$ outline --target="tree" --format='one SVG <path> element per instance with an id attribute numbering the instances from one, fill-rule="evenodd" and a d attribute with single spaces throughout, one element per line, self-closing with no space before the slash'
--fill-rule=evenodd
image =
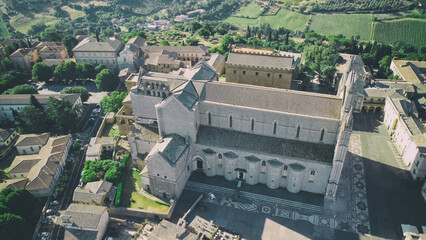
<path id="1" fill-rule="evenodd" d="M 31 215 L 36 203 L 36 200 L 32 194 L 27 190 L 24 188 L 20 188 L 22 189 L 17 189 L 12 192 L 9 194 L 7 196 L 4 203 L 11 211 L 11 212 L 15 214 L 23 217 L 24 219 L 28 219 Z"/>
<path id="2" fill-rule="evenodd" d="M 162 46 L 170 46 L 170 44 L 167 40 L 163 40 L 161 41 L 160 41 L 159 45 Z"/>
<path id="3" fill-rule="evenodd" d="M 78 113 L 80 110 L 78 105 L 76 109 L 72 105 L 67 99 L 63 98 L 59 100 L 50 96 L 48 105 L 46 109 L 46 114 L 51 123 L 51 127 L 56 133 L 63 134 L 67 134 L 74 131 L 76 124 L 78 116 L 77 112 Z"/>
<path id="4" fill-rule="evenodd" d="M 226 35 L 222 38 L 220 46 L 223 50 L 228 51 L 229 49 L 229 47 L 233 40 L 232 37 L 228 36 L 230 35 Z"/>
<path id="5" fill-rule="evenodd" d="M 113 90 L 114 87 L 116 82 L 116 79 L 113 73 L 108 69 L 103 69 L 96 77 L 95 82 L 98 89 L 105 91 L 109 91 Z"/>
<path id="6" fill-rule="evenodd" d="M 51 68 L 44 63 L 42 62 L 38 62 L 33 66 L 32 71 L 32 78 L 34 81 L 41 82 L 48 82 L 52 76 L 53 73 L 52 72 Z"/>
<path id="7" fill-rule="evenodd" d="M 96 75 L 95 69 L 93 65 L 89 63 L 78 63 L 76 64 L 77 78 L 84 79 L 89 79 L 87 78 L 93 79 L 97 76 Z"/>
<path id="8" fill-rule="evenodd" d="M 2 93 L 6 90 L 13 87 L 18 85 L 25 84 L 26 82 L 26 75 L 21 72 L 15 71 L 10 71 L 0 76 L 0 93 Z"/>
<path id="9" fill-rule="evenodd" d="M 121 172 L 117 170 L 117 168 L 115 167 L 111 167 L 113 168 L 108 169 L 105 174 L 104 179 L 106 181 L 114 183 L 117 183 L 121 175 Z"/>
<path id="10" fill-rule="evenodd" d="M 73 53 L 72 50 L 79 42 L 76 38 L 70 35 L 68 35 L 63 38 L 62 42 L 67 49 L 68 55 L 71 57 Z"/>
<path id="11" fill-rule="evenodd" d="M 31 95 L 30 98 L 30 105 L 31 105 L 39 109 L 44 111 L 44 109 L 40 103 L 34 95 Z"/>
<path id="12" fill-rule="evenodd" d="M 246 38 L 250 38 L 251 36 L 251 31 L 249 26 L 247 26 L 246 37 Z"/>
<path id="13" fill-rule="evenodd" d="M 0 216 L 0 235 L 5 239 L 9 239 L 14 240 L 23 239 L 24 232 L 22 228 L 22 227 L 26 225 L 24 220 L 21 216 L 14 214 L 10 213 L 6 213 L 1 215 Z"/>
<path id="14" fill-rule="evenodd" d="M 5 72 L 12 70 L 14 68 L 12 63 L 10 59 L 7 57 L 6 57 L 1 60 L 1 69 L 4 73 Z"/>
<path id="15" fill-rule="evenodd" d="M 110 96 L 106 96 L 101 100 L 100 104 L 102 108 L 103 108 L 105 113 L 112 112 L 118 112 L 122 105 L 122 102 L 127 95 L 127 93 L 125 92 L 121 92 L 115 91 L 111 93 Z"/>
<path id="16" fill-rule="evenodd" d="M 22 108 L 19 112 L 19 117 L 17 120 L 15 117 L 15 123 L 20 133 L 39 133 L 48 132 L 50 123 L 46 120 L 46 116 L 44 112 L 32 105 L 29 106 L 26 106 Z"/>
<path id="17" fill-rule="evenodd" d="M 85 102 L 87 101 L 89 97 L 89 93 L 87 89 L 84 87 L 78 86 L 74 86 L 76 87 L 66 87 L 60 92 L 63 94 L 77 93 L 80 94 L 81 99 L 84 103 Z"/>
<path id="18" fill-rule="evenodd" d="M 99 65 L 95 67 L 95 71 L 96 75 L 100 73 L 102 70 L 107 69 L 107 67 L 105 65 L 101 64 L 99 64 Z"/>
<path id="19" fill-rule="evenodd" d="M 6 95 L 23 94 L 38 94 L 38 92 L 33 86 L 26 84 L 22 84 L 24 85 L 19 85 L 7 90 L 2 94 Z"/>
<path id="20" fill-rule="evenodd" d="M 198 41 L 199 43 L 198 39 L 194 38 L 188 38 L 187 37 L 186 42 L 189 46 L 198 46 Z"/>
<path id="21" fill-rule="evenodd" d="M 57 79 L 57 81 L 66 82 L 68 82 L 72 80 L 75 80 L 77 75 L 76 72 L 76 63 L 72 61 L 68 61 L 70 62 L 62 63 L 61 63 L 55 68 L 54 73 L 54 74 Z"/>

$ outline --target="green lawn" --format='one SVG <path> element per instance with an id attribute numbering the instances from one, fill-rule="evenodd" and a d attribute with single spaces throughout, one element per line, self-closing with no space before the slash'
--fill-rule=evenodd
<path id="1" fill-rule="evenodd" d="M 114 124 L 110 130 L 108 134 L 108 137 L 113 137 L 111 138 L 117 139 L 119 135 L 119 132 L 117 124 Z"/>
<path id="2" fill-rule="evenodd" d="M 138 171 L 128 170 L 124 175 L 123 185 L 123 189 L 121 201 L 124 206 L 137 209 L 142 209 L 151 211 L 162 212 L 166 212 L 169 210 L 170 204 L 165 202 L 159 201 L 155 201 L 151 199 L 146 197 L 138 192 L 135 187 L 134 181 L 137 181 L 137 186 L 142 186 L 139 176 Z"/>
<path id="3" fill-rule="evenodd" d="M 9 33 L 5 23 L 1 20 L 0 21 L 0 38 L 10 38 L 10 33 Z"/>
<path id="4" fill-rule="evenodd" d="M 44 23 L 48 26 L 53 25 L 58 20 L 56 17 L 46 14 L 48 13 L 45 13 L 41 14 L 34 14 L 34 16 L 33 17 L 29 16 L 25 16 L 21 14 L 18 14 L 10 19 L 10 25 L 15 29 L 20 32 L 25 33 L 30 29 L 31 25 L 33 25 L 39 23 Z"/>
<path id="5" fill-rule="evenodd" d="M 60 8 L 68 13 L 70 17 L 72 21 L 73 20 L 86 16 L 84 15 L 86 14 L 82 11 L 77 10 L 73 9 L 68 6 L 64 6 L 62 7 Z"/>
<path id="6" fill-rule="evenodd" d="M 235 16 L 245 17 L 256 18 L 263 12 L 263 8 L 257 4 L 253 2 L 249 4 L 240 8 L 236 13 Z"/>
<path id="7" fill-rule="evenodd" d="M 269 23 L 272 28 L 277 28 L 282 27 L 293 30 L 304 30 L 309 19 L 309 15 L 301 14 L 297 12 L 290 11 L 282 9 L 274 16 L 261 16 L 255 19 L 250 19 L 233 16 L 229 17 L 224 21 L 234 25 L 242 29 L 246 29 L 248 25 L 251 26 L 255 26 L 259 25 L 263 23 Z"/>
<path id="8" fill-rule="evenodd" d="M 140 175 L 139 177 L 139 172 L 135 170 L 133 170 L 133 178 L 136 179 L 138 187 L 140 188 L 138 189 L 142 189 L 142 185 Z"/>
<path id="9" fill-rule="evenodd" d="M 352 36 L 356 36 L 359 35 L 362 40 L 369 40 L 371 31 L 372 15 L 370 14 L 316 14 L 312 16 L 312 21 L 310 25 L 310 29 L 318 33 L 326 35 L 334 35 L 343 34 L 348 38 Z"/>
<path id="10" fill-rule="evenodd" d="M 374 27 L 372 39 L 373 39 L 379 42 L 385 42 L 383 43 L 393 44 L 397 41 L 403 41 L 406 43 L 416 46 L 426 45 L 426 20 L 418 19 L 408 18 L 406 19 L 400 19 L 396 20 L 379 22 L 375 22 Z"/>

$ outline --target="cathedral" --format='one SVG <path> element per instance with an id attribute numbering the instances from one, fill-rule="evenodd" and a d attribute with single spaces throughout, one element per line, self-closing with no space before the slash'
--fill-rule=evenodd
<path id="1" fill-rule="evenodd" d="M 146 73 L 140 72 L 136 84 L 129 93 L 135 123 L 128 136 L 134 159 L 145 158 L 146 165 L 140 175 L 144 189 L 159 197 L 170 198 L 179 198 L 192 171 L 202 171 L 208 176 L 222 176 L 229 181 L 241 180 L 250 185 L 261 183 L 272 189 L 286 189 L 293 194 L 303 191 L 325 195 L 326 198 L 334 200 L 347 148 L 352 126 L 352 110 L 357 97 L 355 85 L 363 78 L 351 72 L 350 65 L 340 84 L 344 87 L 340 94 L 332 95 L 234 83 L 222 82 L 212 79 L 189 79 L 183 75 L 158 73 Z"/>

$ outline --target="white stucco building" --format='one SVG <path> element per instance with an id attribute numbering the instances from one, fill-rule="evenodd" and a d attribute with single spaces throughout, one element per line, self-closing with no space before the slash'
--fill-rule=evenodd
<path id="1" fill-rule="evenodd" d="M 406 97 L 402 95 L 402 90 L 396 90 L 395 93 L 387 97 L 386 100 L 384 112 L 384 122 L 396 147 L 397 150 L 406 166 L 409 170 L 413 178 L 420 181 L 426 177 L 426 163 L 425 159 L 426 147 L 426 138 L 424 134 L 424 127 L 416 115 L 416 111 L 414 105 Z"/>

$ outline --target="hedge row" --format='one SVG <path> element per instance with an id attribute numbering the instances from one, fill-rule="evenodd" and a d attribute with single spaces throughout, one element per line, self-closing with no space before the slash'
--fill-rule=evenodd
<path id="1" fill-rule="evenodd" d="M 121 181 L 118 185 L 116 196 L 115 201 L 115 205 L 118 206 L 120 204 L 121 200 L 122 187 L 122 183 Z"/>
<path id="2" fill-rule="evenodd" d="M 127 154 L 123 159 L 121 163 L 121 167 L 124 168 L 125 168 L 126 164 L 127 161 L 130 156 L 130 152 L 127 153 Z"/>

